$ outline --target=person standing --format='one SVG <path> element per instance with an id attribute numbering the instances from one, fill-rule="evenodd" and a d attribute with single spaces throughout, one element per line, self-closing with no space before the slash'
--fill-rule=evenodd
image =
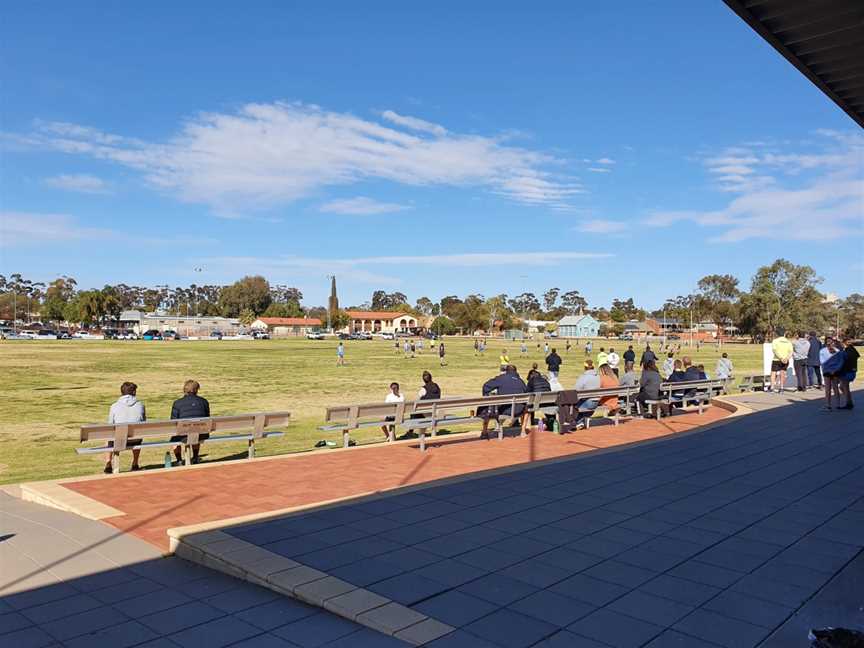
<path id="1" fill-rule="evenodd" d="M 344 366 L 345 362 L 344 358 L 345 352 L 344 345 L 342 341 L 340 341 L 337 346 L 337 366 Z"/>
<path id="2" fill-rule="evenodd" d="M 479 340 L 475 338 L 473 345 L 474 351 L 474 355 L 477 356 L 479 352 Z"/>
<path id="3" fill-rule="evenodd" d="M 569 339 L 566 342 L 565 348 L 565 352 L 569 354 L 569 353 L 571 349 L 571 343 Z"/>
<path id="4" fill-rule="evenodd" d="M 793 343 L 793 352 L 792 357 L 797 386 L 797 391 L 802 392 L 806 391 L 807 385 L 807 362 L 809 354 L 810 343 L 803 332 L 799 332 Z"/>
<path id="5" fill-rule="evenodd" d="M 170 419 L 174 420 L 179 419 L 202 418 L 210 417 L 210 409 L 209 402 L 204 398 L 199 396 L 200 384 L 194 380 L 187 380 L 183 385 L 184 396 L 174 401 L 172 406 Z M 193 465 L 199 463 L 199 456 L 200 444 L 193 444 L 192 449 L 193 454 L 192 461 Z M 182 461 L 182 446 L 175 446 L 174 450 L 175 456 L 178 462 Z M 171 436 L 171 441 L 186 441 L 186 435 Z M 199 442 L 208 439 L 210 434 L 199 434 Z"/>
<path id="6" fill-rule="evenodd" d="M 620 357 L 615 351 L 611 346 L 607 355 L 606 362 L 614 374 L 617 380 L 619 373 L 619 369 Z"/>
<path id="7" fill-rule="evenodd" d="M 119 424 L 144 422 L 146 418 L 145 406 L 142 401 L 137 400 L 137 384 L 130 382 L 123 382 L 120 388 L 120 398 L 109 407 L 108 423 L 114 425 Z M 136 471 L 140 470 L 139 462 L 140 448 L 132 448 L 133 460 L 131 470 Z M 113 453 L 109 451 L 106 455 L 106 464 L 104 470 L 106 474 L 112 474 L 112 459 Z M 127 446 L 137 445 L 141 443 L 140 439 L 127 441 Z M 113 446 L 113 441 L 109 441 L 108 445 Z"/>
<path id="8" fill-rule="evenodd" d="M 662 374 L 665 379 L 668 379 L 670 375 L 671 375 L 675 368 L 675 364 L 674 351 L 669 351 L 665 360 L 662 366 Z"/>
<path id="9" fill-rule="evenodd" d="M 591 340 L 587 340 L 585 344 L 585 355 L 590 357 L 593 348 L 593 344 Z"/>
<path id="10" fill-rule="evenodd" d="M 651 348 L 649 343 L 646 343 L 646 347 L 641 357 L 640 361 L 640 365 L 644 368 L 649 361 L 655 363 L 655 370 L 656 366 L 657 357 Z"/>
<path id="11" fill-rule="evenodd" d="M 822 382 L 821 363 L 819 357 L 820 352 L 822 348 L 822 344 L 814 330 L 809 333 L 809 348 L 807 361 L 808 381 L 810 387 L 815 387 L 820 390 L 822 389 Z"/>
<path id="12" fill-rule="evenodd" d="M 564 362 L 554 347 L 552 348 L 551 352 L 545 359 L 550 378 L 551 379 L 553 378 L 557 380 L 561 364 Z"/>
<path id="13" fill-rule="evenodd" d="M 521 343 L 520 347 L 520 351 L 521 355 L 525 355 L 529 352 L 528 351 L 527 345 L 524 340 Z"/>
<path id="14" fill-rule="evenodd" d="M 629 345 L 627 350 L 624 353 L 622 357 L 625 362 L 625 369 L 627 361 L 635 365 L 636 355 L 632 345 Z"/>
<path id="15" fill-rule="evenodd" d="M 604 364 L 607 364 L 607 359 L 608 355 L 603 347 L 601 347 L 597 356 L 596 365 L 598 368 Z"/>
<path id="16" fill-rule="evenodd" d="M 837 408 L 851 410 L 854 406 L 851 393 L 851 383 L 855 380 L 857 373 L 857 363 L 860 355 L 849 338 L 843 338 L 843 344 L 845 356 L 844 363 L 838 375 L 841 393 L 845 398 L 845 404 Z"/>
<path id="17" fill-rule="evenodd" d="M 502 352 L 499 357 L 499 365 L 500 371 L 505 372 L 506 368 L 510 363 L 509 355 L 508 355 L 506 347 Z"/>
<path id="18" fill-rule="evenodd" d="M 820 357 L 822 373 L 824 381 L 826 403 L 823 409 L 828 410 L 832 410 L 832 393 L 840 401 L 840 382 L 839 375 L 842 370 L 846 360 L 845 355 L 839 343 L 832 338 L 828 337 L 823 347 L 820 351 Z"/>
<path id="19" fill-rule="evenodd" d="M 726 380 L 732 378 L 734 369 L 733 365 L 726 352 L 724 352 L 718 362 L 715 371 L 718 379 Z"/>
<path id="20" fill-rule="evenodd" d="M 793 348 L 792 344 L 785 336 L 785 329 L 781 327 L 776 328 L 777 336 L 771 343 L 773 358 L 771 366 L 771 390 L 778 393 L 782 393 L 787 370 L 793 353 Z"/>
<path id="21" fill-rule="evenodd" d="M 439 351 L 438 349 L 440 364 L 440 366 L 444 366 L 447 364 L 445 358 L 445 346 L 443 342 L 442 341 L 439 345 Z"/>
<path id="22" fill-rule="evenodd" d="M 549 354 L 550 350 L 550 348 L 548 342 L 544 342 L 544 355 L 545 355 Z"/>

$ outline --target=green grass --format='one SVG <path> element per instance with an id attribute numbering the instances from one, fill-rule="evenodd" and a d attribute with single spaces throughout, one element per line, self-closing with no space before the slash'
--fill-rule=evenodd
<path id="1" fill-rule="evenodd" d="M 395 354 L 392 341 L 346 341 L 346 367 L 335 367 L 335 341 L 300 340 L 147 342 L 105 341 L 0 341 L 0 484 L 92 474 L 102 469 L 102 456 L 77 456 L 79 425 L 103 421 L 124 380 L 134 381 L 151 419 L 169 417 L 172 400 L 180 396 L 183 382 L 190 377 L 199 381 L 214 415 L 255 411 L 290 410 L 293 421 L 285 437 L 260 443 L 259 455 L 310 450 L 318 439 L 339 440 L 339 434 L 319 432 L 326 405 L 384 400 L 390 381 L 399 381 L 408 399 L 415 396 L 423 369 L 430 370 L 446 396 L 479 394 L 482 383 L 497 372 L 499 352 L 505 346 L 523 376 L 535 361 L 545 370 L 542 350 L 530 342 L 528 357 L 520 357 L 519 343 L 491 340 L 484 357 L 475 357 L 471 339 L 446 339 L 448 367 L 440 368 L 437 356 L 428 350 L 413 360 Z M 729 345 L 724 347 L 734 362 L 737 375 L 761 371 L 761 347 L 757 345 Z M 570 388 L 581 371 L 584 354 L 581 341 L 565 354 L 563 341 L 554 342 L 564 360 L 560 381 Z M 244 454 L 244 444 L 215 444 L 205 448 L 206 461 Z M 693 354 L 696 363 L 703 363 L 712 374 L 719 354 L 712 344 Z M 142 454 L 144 466 L 161 466 L 163 453 L 153 450 Z M 380 431 L 366 430 L 354 436 L 361 443 L 381 440 Z M 608 341 L 594 340 L 594 355 Z M 612 342 L 620 354 L 627 344 Z M 128 466 L 130 452 L 124 454 L 124 469 Z M 634 344 L 639 354 L 642 344 Z"/>

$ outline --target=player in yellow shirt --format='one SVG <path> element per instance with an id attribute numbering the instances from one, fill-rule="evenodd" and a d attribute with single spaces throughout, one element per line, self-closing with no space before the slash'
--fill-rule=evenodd
<path id="1" fill-rule="evenodd" d="M 782 393 L 790 360 L 793 354 L 793 345 L 785 336 L 785 329 L 779 326 L 776 330 L 778 336 L 771 343 L 773 358 L 771 365 L 771 390 L 778 393 Z"/>

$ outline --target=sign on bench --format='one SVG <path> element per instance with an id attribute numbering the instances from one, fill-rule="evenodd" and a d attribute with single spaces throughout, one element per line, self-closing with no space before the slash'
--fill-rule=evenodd
<path id="1" fill-rule="evenodd" d="M 77 454 L 112 453 L 112 472 L 119 473 L 119 453 L 131 449 L 182 446 L 185 463 L 191 465 L 191 446 L 205 441 L 201 436 L 209 435 L 205 442 L 210 443 L 247 440 L 248 444 L 248 457 L 254 457 L 256 440 L 284 435 L 279 431 L 268 431 L 269 428 L 287 426 L 290 419 L 290 412 L 264 412 L 258 413 L 191 419 L 159 420 L 136 423 L 83 425 L 80 429 L 80 442 L 103 441 L 105 445 L 98 447 L 85 447 L 76 449 Z M 236 431 L 251 429 L 251 432 L 241 433 Z M 171 437 L 184 437 L 172 442 Z"/>

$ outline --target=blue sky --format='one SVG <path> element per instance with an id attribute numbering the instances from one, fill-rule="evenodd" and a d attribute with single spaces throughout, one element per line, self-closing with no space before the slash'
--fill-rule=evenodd
<path id="1" fill-rule="evenodd" d="M 326 303 L 327 274 L 336 273 L 343 303 L 361 303 L 376 289 L 399 290 L 411 297 L 577 289 L 595 306 L 631 296 L 646 308 L 693 289 L 699 276 L 732 272 L 747 286 L 754 269 L 779 257 L 813 265 L 825 280 L 822 289 L 841 294 L 864 290 L 864 142 L 860 128 L 718 0 L 681 0 L 663 3 L 543 3 L 542 11 L 517 2 L 226 3 L 20 3 L 6 8 L 0 72 L 3 84 L 0 184 L 0 271 L 44 280 L 70 273 L 85 287 L 120 281 L 140 285 L 227 282 L 253 272 L 301 288 L 309 305 Z"/>

